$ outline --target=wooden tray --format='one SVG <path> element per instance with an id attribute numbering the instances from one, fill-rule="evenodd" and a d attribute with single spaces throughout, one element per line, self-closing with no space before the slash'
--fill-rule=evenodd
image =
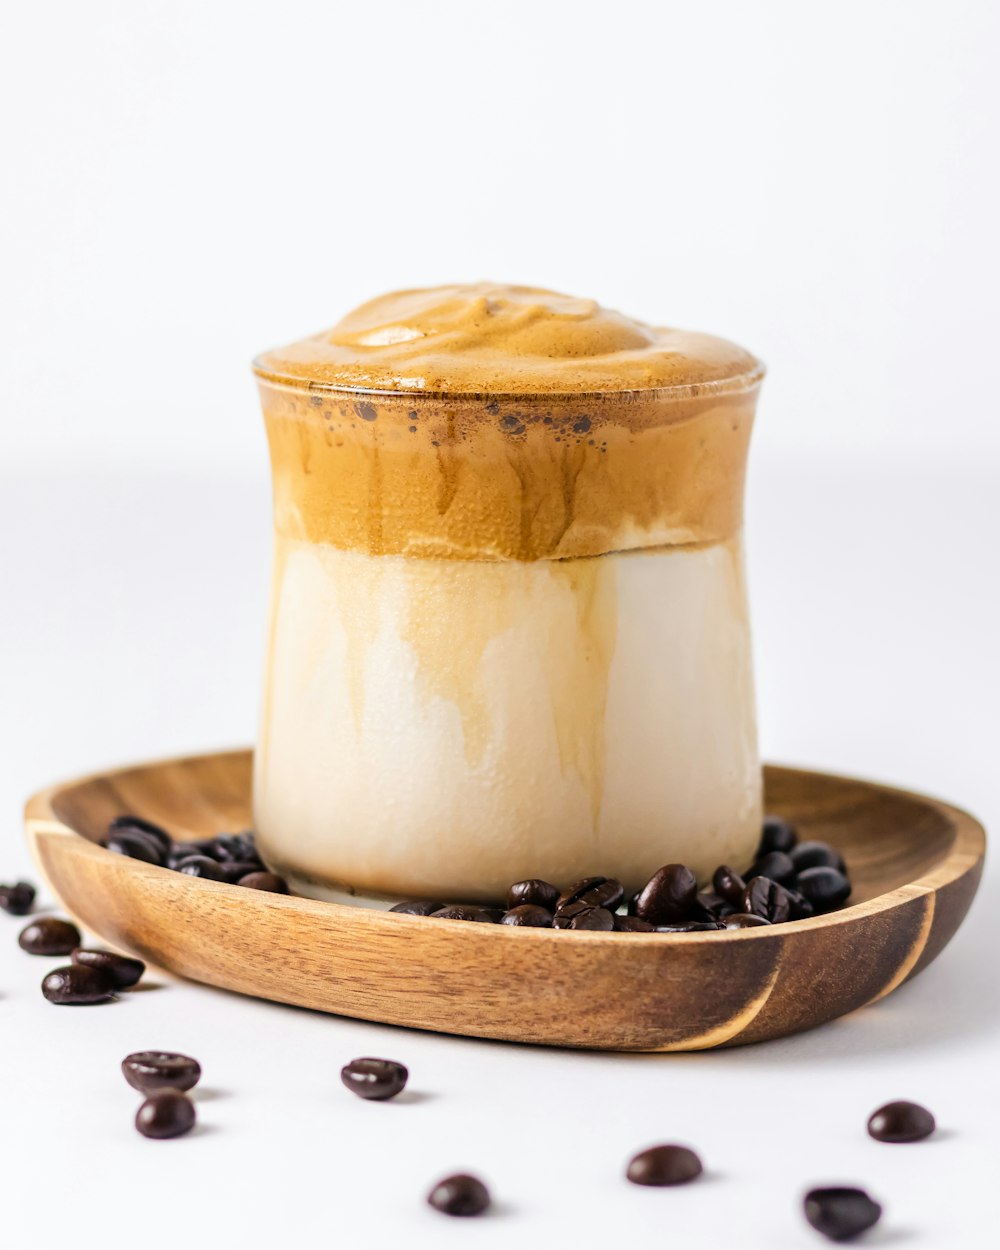
<path id="1" fill-rule="evenodd" d="M 110 853 L 97 845 L 110 819 L 129 812 L 157 821 L 182 840 L 250 825 L 251 752 L 239 751 L 151 763 L 54 786 L 29 800 L 25 817 L 36 860 L 69 913 L 108 942 L 191 979 L 255 996 L 364 1019 L 470 1036 L 579 1047 L 650 1051 L 692 1050 L 760 1041 L 809 1029 L 881 998 L 924 968 L 939 954 L 961 924 L 977 888 L 985 851 L 985 831 L 970 815 L 937 800 L 848 778 L 779 767 L 765 769 L 767 808 L 795 821 L 803 835 L 833 842 L 846 856 L 855 886 L 854 905 L 831 915 L 768 929 L 685 935 L 629 935 L 529 929 L 435 920 L 254 891 L 188 877 Z"/>

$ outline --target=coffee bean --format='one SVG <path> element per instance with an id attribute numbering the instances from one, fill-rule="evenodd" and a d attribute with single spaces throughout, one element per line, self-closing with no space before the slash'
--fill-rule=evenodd
<path id="1" fill-rule="evenodd" d="M 553 927 L 561 929 L 611 932 L 614 928 L 614 914 L 604 908 L 594 906 L 579 900 L 561 907 L 556 911 L 553 921 Z"/>
<path id="2" fill-rule="evenodd" d="M 496 918 L 492 910 L 477 905 L 448 905 L 432 913 L 433 917 L 439 919 L 489 923 L 496 923 Z"/>
<path id="3" fill-rule="evenodd" d="M 193 854 L 182 859 L 175 866 L 177 872 L 206 880 L 218 881 L 222 880 L 223 870 L 220 864 L 215 860 L 203 854 Z"/>
<path id="4" fill-rule="evenodd" d="M 42 917 L 29 923 L 19 934 L 19 946 L 28 953 L 41 956 L 68 955 L 81 944 L 81 936 L 77 927 L 70 922 L 53 917 Z"/>
<path id="5" fill-rule="evenodd" d="M 715 870 L 713 877 L 713 887 L 716 894 L 733 906 L 741 906 L 746 883 L 743 878 L 727 865 L 722 865 Z"/>
<path id="6" fill-rule="evenodd" d="M 507 925 L 545 928 L 553 926 L 553 914 L 545 908 L 535 904 L 523 904 L 512 908 L 505 913 L 502 918 L 502 923 Z"/>
<path id="7" fill-rule="evenodd" d="M 363 1099 L 380 1101 L 396 1097 L 404 1088 L 408 1078 L 408 1071 L 405 1066 L 395 1061 L 376 1058 L 358 1058 L 343 1067 L 341 1071 L 341 1079 L 344 1086 Z"/>
<path id="8" fill-rule="evenodd" d="M 827 843 L 818 841 L 808 841 L 798 844 L 790 853 L 790 857 L 797 872 L 801 872 L 809 868 L 818 867 L 832 867 L 846 874 L 846 869 L 843 858 L 837 850 Z"/>
<path id="9" fill-rule="evenodd" d="M 796 845 L 798 841 L 798 835 L 794 826 L 789 822 L 775 815 L 765 815 L 762 826 L 761 838 L 758 850 L 758 858 L 775 851 L 789 853 Z"/>
<path id="10" fill-rule="evenodd" d="M 239 886 L 265 892 L 288 895 L 289 891 L 287 883 L 283 878 L 267 871 L 254 871 L 240 878 L 237 882 Z"/>
<path id="11" fill-rule="evenodd" d="M 626 933 L 643 932 L 654 932 L 654 927 L 650 923 L 636 916 L 628 916 L 614 915 L 614 931 Z"/>
<path id="12" fill-rule="evenodd" d="M 427 1197 L 428 1204 L 440 1212 L 453 1216 L 478 1216 L 487 1210 L 491 1201 L 489 1191 L 481 1181 L 471 1175 L 459 1174 L 444 1178 L 434 1186 Z"/>
<path id="13" fill-rule="evenodd" d="M 798 892 L 811 904 L 816 912 L 821 914 L 832 910 L 844 902 L 851 894 L 851 884 L 847 877 L 836 869 L 828 867 L 813 867 L 805 870 L 799 874 L 797 881 Z"/>
<path id="14" fill-rule="evenodd" d="M 760 916 L 774 924 L 787 922 L 791 915 L 791 900 L 787 891 L 777 883 L 765 877 L 756 877 L 748 885 L 744 893 L 743 906 L 745 912 Z"/>
<path id="15" fill-rule="evenodd" d="M 790 857 L 785 853 L 778 851 L 772 851 L 759 858 L 745 877 L 748 881 L 757 876 L 762 876 L 775 881 L 784 886 L 793 885 L 796 875 L 796 869 Z"/>
<path id="16" fill-rule="evenodd" d="M 116 954 L 108 951 L 78 948 L 71 953 L 72 963 L 99 969 L 108 975 L 116 989 L 128 989 L 137 984 L 145 971 L 145 964 L 137 959 Z"/>
<path id="17" fill-rule="evenodd" d="M 877 1223 L 882 1213 L 882 1207 L 863 1190 L 849 1187 L 815 1188 L 805 1195 L 804 1204 L 805 1217 L 811 1226 L 832 1241 L 845 1241 L 854 1238 Z"/>
<path id="18" fill-rule="evenodd" d="M 726 930 L 736 930 L 764 926 L 770 926 L 770 922 L 762 916 L 749 913 L 734 913 L 725 918 L 722 923 Z"/>
<path id="19" fill-rule="evenodd" d="M 253 839 L 246 834 L 219 834 L 213 840 L 214 857 L 221 862 L 230 861 L 248 861 L 260 862 Z"/>
<path id="20" fill-rule="evenodd" d="M 424 917 L 429 916 L 442 909 L 444 905 L 438 901 L 427 902 L 413 900 L 415 901 L 405 901 L 395 905 L 388 909 L 390 912 Z"/>
<path id="21" fill-rule="evenodd" d="M 217 863 L 221 873 L 220 881 L 230 884 L 236 884 L 243 878 L 253 873 L 257 873 L 266 871 L 260 862 L 224 860 Z"/>
<path id="22" fill-rule="evenodd" d="M 878 1141 L 890 1143 L 907 1143 L 923 1140 L 935 1132 L 936 1122 L 932 1113 L 919 1104 L 903 1100 L 888 1103 L 877 1110 L 869 1118 L 867 1127 L 869 1135 Z"/>
<path id="23" fill-rule="evenodd" d="M 691 921 L 670 925 L 655 925 L 655 931 L 659 933 L 698 933 L 722 930 L 726 926 L 720 921 Z"/>
<path id="24" fill-rule="evenodd" d="M 734 905 L 728 902 L 716 893 L 707 891 L 697 894 L 695 913 L 695 918 L 705 920 L 718 919 L 732 913 L 735 909 Z"/>
<path id="25" fill-rule="evenodd" d="M 635 1184 L 647 1186 L 673 1186 L 687 1183 L 697 1178 L 703 1172 L 703 1166 L 697 1154 L 689 1148 L 678 1145 L 660 1145 L 644 1150 L 633 1157 L 627 1166 L 626 1173 L 627 1179 Z"/>
<path id="26" fill-rule="evenodd" d="M 785 887 L 790 901 L 792 920 L 808 919 L 816 913 L 812 904 L 798 890 L 791 887 Z"/>
<path id="27" fill-rule="evenodd" d="M 23 881 L 10 885 L 0 885 L 0 909 L 13 916 L 25 916 L 31 911 L 36 895 L 35 889 L 30 883 Z"/>
<path id="28" fill-rule="evenodd" d="M 539 906 L 553 912 L 558 904 L 559 892 L 554 885 L 539 879 L 527 879 L 510 885 L 506 900 L 508 909 L 512 910 L 523 905 Z"/>
<path id="29" fill-rule="evenodd" d="M 139 1108 L 135 1118 L 135 1127 L 145 1137 L 155 1139 L 167 1139 L 181 1136 L 192 1129 L 196 1121 L 195 1105 L 182 1093 L 174 1089 L 159 1089 L 148 1097 Z"/>
<path id="30" fill-rule="evenodd" d="M 121 1063 L 122 1072 L 129 1085 L 143 1093 L 166 1089 L 186 1091 L 194 1087 L 201 1077 L 201 1067 L 197 1060 L 185 1055 L 173 1052 L 146 1051 L 130 1053 Z"/>
<path id="31" fill-rule="evenodd" d="M 603 907 L 613 911 L 618 907 L 624 896 L 624 889 L 620 881 L 613 878 L 599 877 L 590 877 L 578 881 L 559 896 L 556 906 L 557 910 L 578 902 L 584 902 L 593 907 Z"/>
<path id="32" fill-rule="evenodd" d="M 697 892 L 697 880 L 688 868 L 679 864 L 670 864 L 661 868 L 654 874 L 641 891 L 635 905 L 637 915 L 655 925 L 675 924 L 688 920 L 696 902 Z"/>
<path id="33" fill-rule="evenodd" d="M 106 849 L 113 853 L 121 855 L 160 867 L 165 865 L 166 853 L 160 844 L 152 837 L 140 831 L 121 831 L 109 836 L 105 843 Z"/>
<path id="34" fill-rule="evenodd" d="M 105 970 L 83 965 L 71 964 L 52 971 L 42 981 L 42 993 L 47 1000 L 58 1005 L 88 1005 L 110 1001 L 114 996 L 114 982 Z"/>
<path id="35" fill-rule="evenodd" d="M 167 866 L 176 870 L 181 862 L 188 858 L 196 856 L 211 859 L 218 863 L 219 859 L 214 839 L 198 839 L 200 840 L 177 842 L 173 843 L 167 858 Z"/>
<path id="36" fill-rule="evenodd" d="M 106 831 L 106 840 L 121 833 L 131 834 L 136 833 L 153 840 L 158 846 L 162 855 L 168 854 L 173 844 L 169 834 L 161 827 L 143 818 L 131 815 L 123 815 L 112 820 L 109 824 Z"/>

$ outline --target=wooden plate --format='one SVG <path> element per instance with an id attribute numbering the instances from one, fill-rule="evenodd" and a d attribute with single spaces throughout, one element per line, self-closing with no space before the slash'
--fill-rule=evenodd
<path id="1" fill-rule="evenodd" d="M 97 845 L 112 817 L 127 813 L 149 817 L 183 839 L 246 828 L 250 822 L 251 754 L 242 751 L 164 761 L 119 770 L 52 787 L 29 800 L 25 817 L 36 860 L 69 913 L 108 942 L 191 979 L 264 998 L 369 1020 L 472 1036 L 577 1047 L 651 1051 L 692 1050 L 760 1041 L 809 1029 L 881 998 L 927 966 L 950 940 L 967 912 L 980 878 L 985 848 L 984 830 L 969 814 L 933 799 L 848 778 L 779 767 L 765 769 L 767 807 L 797 823 L 803 836 L 834 842 L 847 858 L 855 889 L 853 905 L 832 915 L 769 929 L 686 935 L 627 935 L 529 929 L 436 920 L 270 894 L 188 877 L 110 853 Z"/>

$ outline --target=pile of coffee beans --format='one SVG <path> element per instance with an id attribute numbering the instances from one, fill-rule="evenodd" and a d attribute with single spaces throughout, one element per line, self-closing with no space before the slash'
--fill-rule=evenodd
<path id="1" fill-rule="evenodd" d="M 203 879 L 222 882 L 277 894 L 289 894 L 288 886 L 284 879 L 268 871 L 256 849 L 252 830 L 175 843 L 165 830 L 152 822 L 136 816 L 124 815 L 110 821 L 103 844 L 109 851 L 153 865 Z"/>
<path id="2" fill-rule="evenodd" d="M 168 1139 L 186 1134 L 196 1123 L 195 1105 L 186 1095 L 197 1083 L 201 1076 L 201 1067 L 197 1060 L 175 1052 L 145 1051 L 130 1054 L 122 1061 L 121 1068 L 128 1084 L 146 1096 L 135 1116 L 135 1127 L 145 1138 Z"/>
<path id="3" fill-rule="evenodd" d="M 710 933 L 786 923 L 833 911 L 847 901 L 852 888 L 843 858 L 829 843 L 799 840 L 795 826 L 775 815 L 764 819 L 761 839 L 754 862 L 742 874 L 725 864 L 715 870 L 710 889 L 700 891 L 695 875 L 683 864 L 669 864 L 659 869 L 641 889 L 626 899 L 624 887 L 617 879 L 599 876 L 583 878 L 563 890 L 538 878 L 511 884 L 503 908 L 473 904 L 418 901 L 404 901 L 389 909 L 394 912 L 434 918 L 529 927 L 624 933 Z"/>

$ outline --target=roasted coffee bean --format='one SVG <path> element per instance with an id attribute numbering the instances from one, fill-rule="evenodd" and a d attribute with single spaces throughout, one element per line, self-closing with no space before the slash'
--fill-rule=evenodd
<path id="1" fill-rule="evenodd" d="M 388 909 L 390 912 L 424 917 L 429 916 L 442 909 L 445 905 L 438 901 L 429 902 L 413 900 L 414 901 L 405 901 L 395 905 Z"/>
<path id="2" fill-rule="evenodd" d="M 593 907 L 606 907 L 610 910 L 617 908 L 624 896 L 624 890 L 620 882 L 615 879 L 597 876 L 579 880 L 561 894 L 556 903 L 557 910 L 581 901 Z"/>
<path id="3" fill-rule="evenodd" d="M 13 916 L 25 916 L 31 911 L 36 895 L 35 889 L 30 883 L 23 881 L 10 885 L 0 885 L 0 909 Z"/>
<path id="4" fill-rule="evenodd" d="M 796 869 L 791 859 L 786 853 L 778 851 L 772 851 L 759 858 L 746 875 L 748 881 L 757 876 L 762 876 L 775 881 L 784 886 L 788 886 L 794 883 L 796 875 Z"/>
<path id="5" fill-rule="evenodd" d="M 645 1150 L 634 1156 L 629 1163 L 626 1170 L 627 1179 L 635 1184 L 647 1186 L 673 1186 L 688 1183 L 702 1174 L 703 1166 L 697 1154 L 687 1147 L 678 1145 L 660 1145 Z"/>
<path id="6" fill-rule="evenodd" d="M 713 878 L 713 888 L 716 894 L 733 906 L 741 906 L 746 883 L 743 878 L 727 865 L 721 865 L 715 871 Z"/>
<path id="7" fill-rule="evenodd" d="M 797 890 L 812 906 L 816 912 L 821 914 L 832 910 L 847 900 L 851 892 L 851 884 L 847 877 L 836 869 L 828 867 L 813 867 L 805 870 L 799 874 L 797 881 Z"/>
<path id="8" fill-rule="evenodd" d="M 458 1174 L 443 1179 L 434 1186 L 427 1196 L 427 1203 L 440 1212 L 453 1216 L 478 1216 L 487 1210 L 491 1201 L 488 1189 L 480 1180 L 470 1175 Z"/>
<path id="9" fill-rule="evenodd" d="M 758 858 L 775 851 L 789 853 L 796 845 L 798 841 L 798 835 L 794 826 L 782 818 L 772 814 L 764 816 L 760 843 L 758 849 Z"/>
<path id="10" fill-rule="evenodd" d="M 149 1093 L 157 1090 L 170 1089 L 183 1092 L 194 1088 L 201 1076 L 201 1067 L 197 1060 L 185 1055 L 173 1052 L 146 1051 L 129 1054 L 121 1063 L 122 1072 L 129 1085 L 143 1093 Z"/>
<path id="11" fill-rule="evenodd" d="M 120 831 L 108 837 L 105 846 L 110 852 L 121 855 L 160 867 L 165 866 L 167 856 L 161 844 L 150 836 L 142 832 Z"/>
<path id="12" fill-rule="evenodd" d="M 647 932 L 654 932 L 654 927 L 650 923 L 636 916 L 620 915 L 614 915 L 614 931 L 626 933 Z"/>
<path id="13" fill-rule="evenodd" d="M 688 868 L 679 864 L 669 864 L 659 869 L 642 889 L 636 902 L 636 914 L 656 925 L 666 925 L 679 923 L 689 919 L 696 903 L 697 891 L 697 880 Z"/>
<path id="14" fill-rule="evenodd" d="M 497 916 L 492 909 L 474 905 L 448 905 L 432 913 L 433 918 L 450 920 L 467 921 L 485 923 L 496 923 Z"/>
<path id="15" fill-rule="evenodd" d="M 847 873 L 843 858 L 837 850 L 827 843 L 818 841 L 807 841 L 799 844 L 790 852 L 790 857 L 797 872 L 801 872 L 807 869 L 815 867 L 832 867 L 843 873 Z"/>
<path id="16" fill-rule="evenodd" d="M 720 921 L 693 921 L 680 923 L 673 925 L 655 925 L 655 931 L 659 933 L 698 933 L 720 931 L 726 926 Z"/>
<path id="17" fill-rule="evenodd" d="M 137 959 L 120 955 L 109 951 L 78 948 L 71 953 L 72 963 L 82 966 L 97 968 L 108 975 L 116 989 L 128 989 L 137 984 L 145 971 L 145 964 Z"/>
<path id="18" fill-rule="evenodd" d="M 53 917 L 42 917 L 31 922 L 23 928 L 19 936 L 19 946 L 28 953 L 41 956 L 68 955 L 81 944 L 81 935 L 77 927 L 71 922 Z"/>
<path id="19" fill-rule="evenodd" d="M 505 912 L 502 918 L 502 924 L 514 926 L 539 927 L 553 927 L 553 913 L 538 905 L 532 904 L 523 904 L 512 908 Z"/>
<path id="20" fill-rule="evenodd" d="M 176 871 L 186 875 L 219 882 L 223 877 L 223 869 L 217 861 L 203 854 L 194 854 L 181 859 L 176 865 Z"/>
<path id="21" fill-rule="evenodd" d="M 936 1123 L 932 1113 L 919 1104 L 903 1100 L 887 1103 L 870 1116 L 867 1126 L 869 1135 L 878 1141 L 890 1143 L 907 1143 L 919 1141 L 928 1137 L 935 1131 Z"/>
<path id="22" fill-rule="evenodd" d="M 192 1129 L 196 1121 L 196 1111 L 192 1101 L 176 1089 L 159 1089 L 150 1095 L 139 1108 L 135 1118 L 135 1126 L 142 1135 L 154 1139 L 167 1139 L 181 1136 Z"/>
<path id="23" fill-rule="evenodd" d="M 114 983 L 107 971 L 83 965 L 71 964 L 52 971 L 43 979 L 41 986 L 44 997 L 56 1005 L 88 1005 L 110 1001 L 114 996 Z"/>
<path id="24" fill-rule="evenodd" d="M 267 871 L 254 871 L 240 878 L 237 882 L 239 886 L 265 892 L 288 895 L 289 891 L 287 883 L 282 877 Z"/>
<path id="25" fill-rule="evenodd" d="M 213 840 L 214 857 L 222 862 L 229 861 L 247 860 L 259 862 L 259 857 L 257 853 L 253 839 L 246 834 L 219 834 Z"/>
<path id="26" fill-rule="evenodd" d="M 743 908 L 745 912 L 760 916 L 774 924 L 784 923 L 790 919 L 792 907 L 790 897 L 787 891 L 777 883 L 765 877 L 756 877 L 749 883 L 744 893 Z"/>
<path id="27" fill-rule="evenodd" d="M 555 913 L 553 922 L 554 928 L 565 929 L 611 932 L 614 928 L 614 914 L 606 909 L 594 906 L 579 900 L 560 907 Z"/>
<path id="28" fill-rule="evenodd" d="M 730 903 L 714 892 L 706 891 L 698 894 L 696 901 L 695 918 L 707 920 L 719 918 L 732 913 L 735 909 L 734 905 Z"/>
<path id="29" fill-rule="evenodd" d="M 508 909 L 512 910 L 523 905 L 540 906 L 551 912 L 558 906 L 559 892 L 554 885 L 539 879 L 528 879 L 512 884 L 508 890 L 506 900 Z"/>
<path id="30" fill-rule="evenodd" d="M 221 874 L 220 880 L 226 883 L 235 884 L 241 881 L 241 879 L 253 873 L 265 872 L 266 870 L 260 862 L 248 861 L 238 861 L 226 860 L 218 863 Z"/>
<path id="31" fill-rule="evenodd" d="M 769 921 L 763 917 L 752 913 L 741 913 L 737 912 L 726 917 L 723 921 L 723 927 L 727 930 L 736 930 L 770 925 Z"/>
<path id="32" fill-rule="evenodd" d="M 813 1188 L 804 1198 L 805 1217 L 811 1226 L 829 1239 L 836 1241 L 850 1240 L 873 1226 L 880 1218 L 883 1209 L 864 1190 L 848 1187 Z"/>
<path id="33" fill-rule="evenodd" d="M 408 1069 L 397 1061 L 375 1058 L 357 1058 L 341 1069 L 341 1079 L 344 1086 L 363 1099 L 381 1101 L 393 1098 L 403 1090 L 408 1078 Z"/>
<path id="34" fill-rule="evenodd" d="M 807 919 L 815 915 L 815 909 L 808 899 L 796 889 L 786 886 L 785 888 L 790 900 L 791 912 L 791 920 Z"/>
<path id="35" fill-rule="evenodd" d="M 140 817 L 129 815 L 125 815 L 116 818 L 109 823 L 106 833 L 106 839 L 121 833 L 138 833 L 156 842 L 164 856 L 170 851 L 172 844 L 170 836 L 164 829 L 150 821 Z"/>

